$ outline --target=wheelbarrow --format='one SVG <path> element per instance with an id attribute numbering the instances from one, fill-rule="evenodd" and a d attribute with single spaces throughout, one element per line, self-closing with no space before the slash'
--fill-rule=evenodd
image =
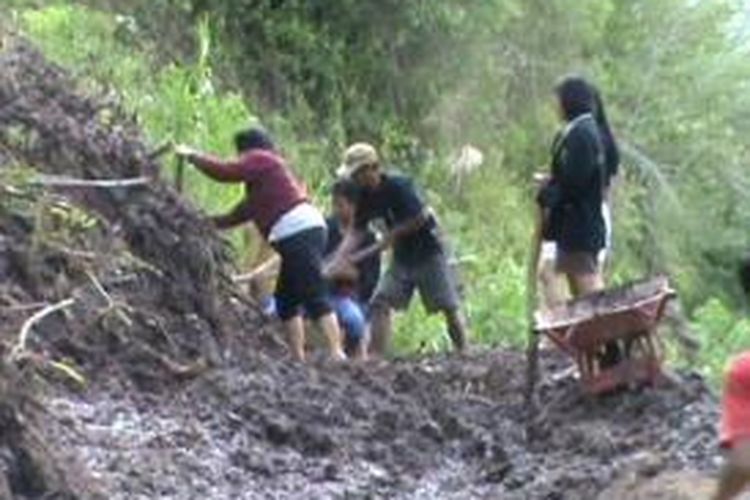
<path id="1" fill-rule="evenodd" d="M 609 392 L 621 387 L 657 383 L 663 376 L 661 368 L 664 356 L 662 345 L 657 338 L 657 328 L 669 301 L 675 298 L 676 294 L 665 277 L 657 277 L 591 294 L 545 311 L 536 311 L 534 319 L 534 334 L 547 336 L 554 344 L 574 360 L 579 370 L 581 384 L 588 394 L 597 395 Z M 603 355 L 607 348 L 617 347 L 619 355 L 614 361 Z"/>

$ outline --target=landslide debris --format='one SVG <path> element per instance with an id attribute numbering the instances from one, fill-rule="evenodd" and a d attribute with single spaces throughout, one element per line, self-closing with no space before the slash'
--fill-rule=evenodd
<path id="1" fill-rule="evenodd" d="M 621 481 L 647 481 L 665 471 L 695 470 L 710 473 L 716 467 L 715 426 L 717 414 L 715 397 L 700 378 L 686 373 L 669 386 L 619 394 L 600 400 L 587 399 L 568 373 L 569 361 L 549 351 L 542 356 L 541 408 L 533 435 L 526 434 L 530 417 L 523 410 L 524 356 L 514 351 L 491 351 L 461 358 L 439 357 L 357 365 L 295 365 L 284 357 L 274 329 L 264 324 L 249 301 L 232 285 L 230 260 L 226 245 L 193 206 L 158 178 L 160 166 L 132 119 L 117 104 L 86 96 L 73 79 L 21 40 L 0 55 L 0 357 L 0 498 L 424 498 L 593 499 Z M 54 187 L 38 182 L 41 174 L 80 179 L 153 178 L 140 186 L 101 189 Z M 32 316 L 66 300 L 68 305 L 41 318 L 28 328 Z"/>

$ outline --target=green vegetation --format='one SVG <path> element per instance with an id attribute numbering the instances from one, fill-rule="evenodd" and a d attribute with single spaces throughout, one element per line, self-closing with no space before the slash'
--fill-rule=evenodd
<path id="1" fill-rule="evenodd" d="M 343 145 L 358 138 L 377 142 L 391 163 L 417 177 L 442 219 L 459 257 L 475 337 L 485 343 L 520 343 L 525 336 L 525 267 L 532 212 L 530 174 L 546 163 L 549 144 L 556 125 L 550 89 L 558 77 L 572 71 L 585 73 L 600 85 L 624 153 L 623 176 L 616 192 L 614 265 L 610 277 L 615 283 L 663 271 L 673 277 L 697 330 L 708 346 L 700 361 L 713 374 L 719 370 L 728 352 L 750 347 L 750 325 L 741 316 L 744 301 L 736 279 L 737 262 L 750 247 L 750 181 L 745 164 L 750 126 L 750 103 L 746 4 L 737 1 L 647 0 L 501 0 L 436 2 L 432 0 L 311 2 L 302 0 L 201 0 L 38 2 L 10 1 L 18 26 L 50 56 L 71 69 L 93 92 L 116 92 L 138 116 L 154 145 L 166 140 L 190 143 L 220 153 L 230 153 L 230 136 L 238 128 L 257 118 L 269 127 L 321 202 Z M 440 323 L 417 308 L 400 318 L 396 347 L 403 352 L 440 350 L 448 345 Z M 189 196 L 211 213 L 232 204 L 238 192 L 189 175 Z M 450 170 L 457 151 L 467 142 L 481 148 L 486 160 L 481 170 L 461 179 Z"/>

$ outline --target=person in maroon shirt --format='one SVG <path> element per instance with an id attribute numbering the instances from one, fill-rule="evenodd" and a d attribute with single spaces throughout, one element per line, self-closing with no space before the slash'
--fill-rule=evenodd
<path id="1" fill-rule="evenodd" d="M 271 140 L 264 131 L 255 128 L 236 133 L 235 144 L 240 157 L 226 161 L 185 146 L 178 146 L 175 152 L 215 181 L 226 183 L 245 183 L 246 189 L 245 196 L 229 213 L 211 218 L 219 229 L 228 229 L 252 220 L 281 257 L 281 267 L 275 293 L 278 314 L 288 335 L 292 357 L 303 362 L 305 356 L 305 337 L 303 311 L 319 325 L 325 335 L 332 359 L 344 359 L 340 329 L 328 299 L 327 288 L 322 269 L 326 247 L 326 225 L 323 216 L 309 201 L 306 191 L 276 150 Z"/>

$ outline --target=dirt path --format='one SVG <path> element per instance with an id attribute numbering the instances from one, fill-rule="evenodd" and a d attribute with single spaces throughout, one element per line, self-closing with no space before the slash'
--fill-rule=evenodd
<path id="1" fill-rule="evenodd" d="M 131 390 L 114 384 L 104 385 L 85 396 L 60 395 L 48 403 L 64 431 L 60 435 L 66 448 L 75 451 L 109 498 L 416 498 L 531 498 L 592 499 L 618 479 L 633 478 L 645 481 L 663 471 L 684 469 L 710 471 L 715 467 L 715 401 L 699 380 L 689 378 L 674 387 L 624 394 L 599 401 L 584 401 L 574 380 L 566 379 L 542 387 L 546 410 L 538 439 L 528 442 L 521 408 L 522 356 L 512 352 L 492 352 L 464 360 L 436 359 L 362 367 L 301 367 L 261 356 L 255 366 L 218 370 L 181 388 L 154 393 Z M 557 356 L 547 355 L 544 364 L 548 372 L 565 366 Z"/>

